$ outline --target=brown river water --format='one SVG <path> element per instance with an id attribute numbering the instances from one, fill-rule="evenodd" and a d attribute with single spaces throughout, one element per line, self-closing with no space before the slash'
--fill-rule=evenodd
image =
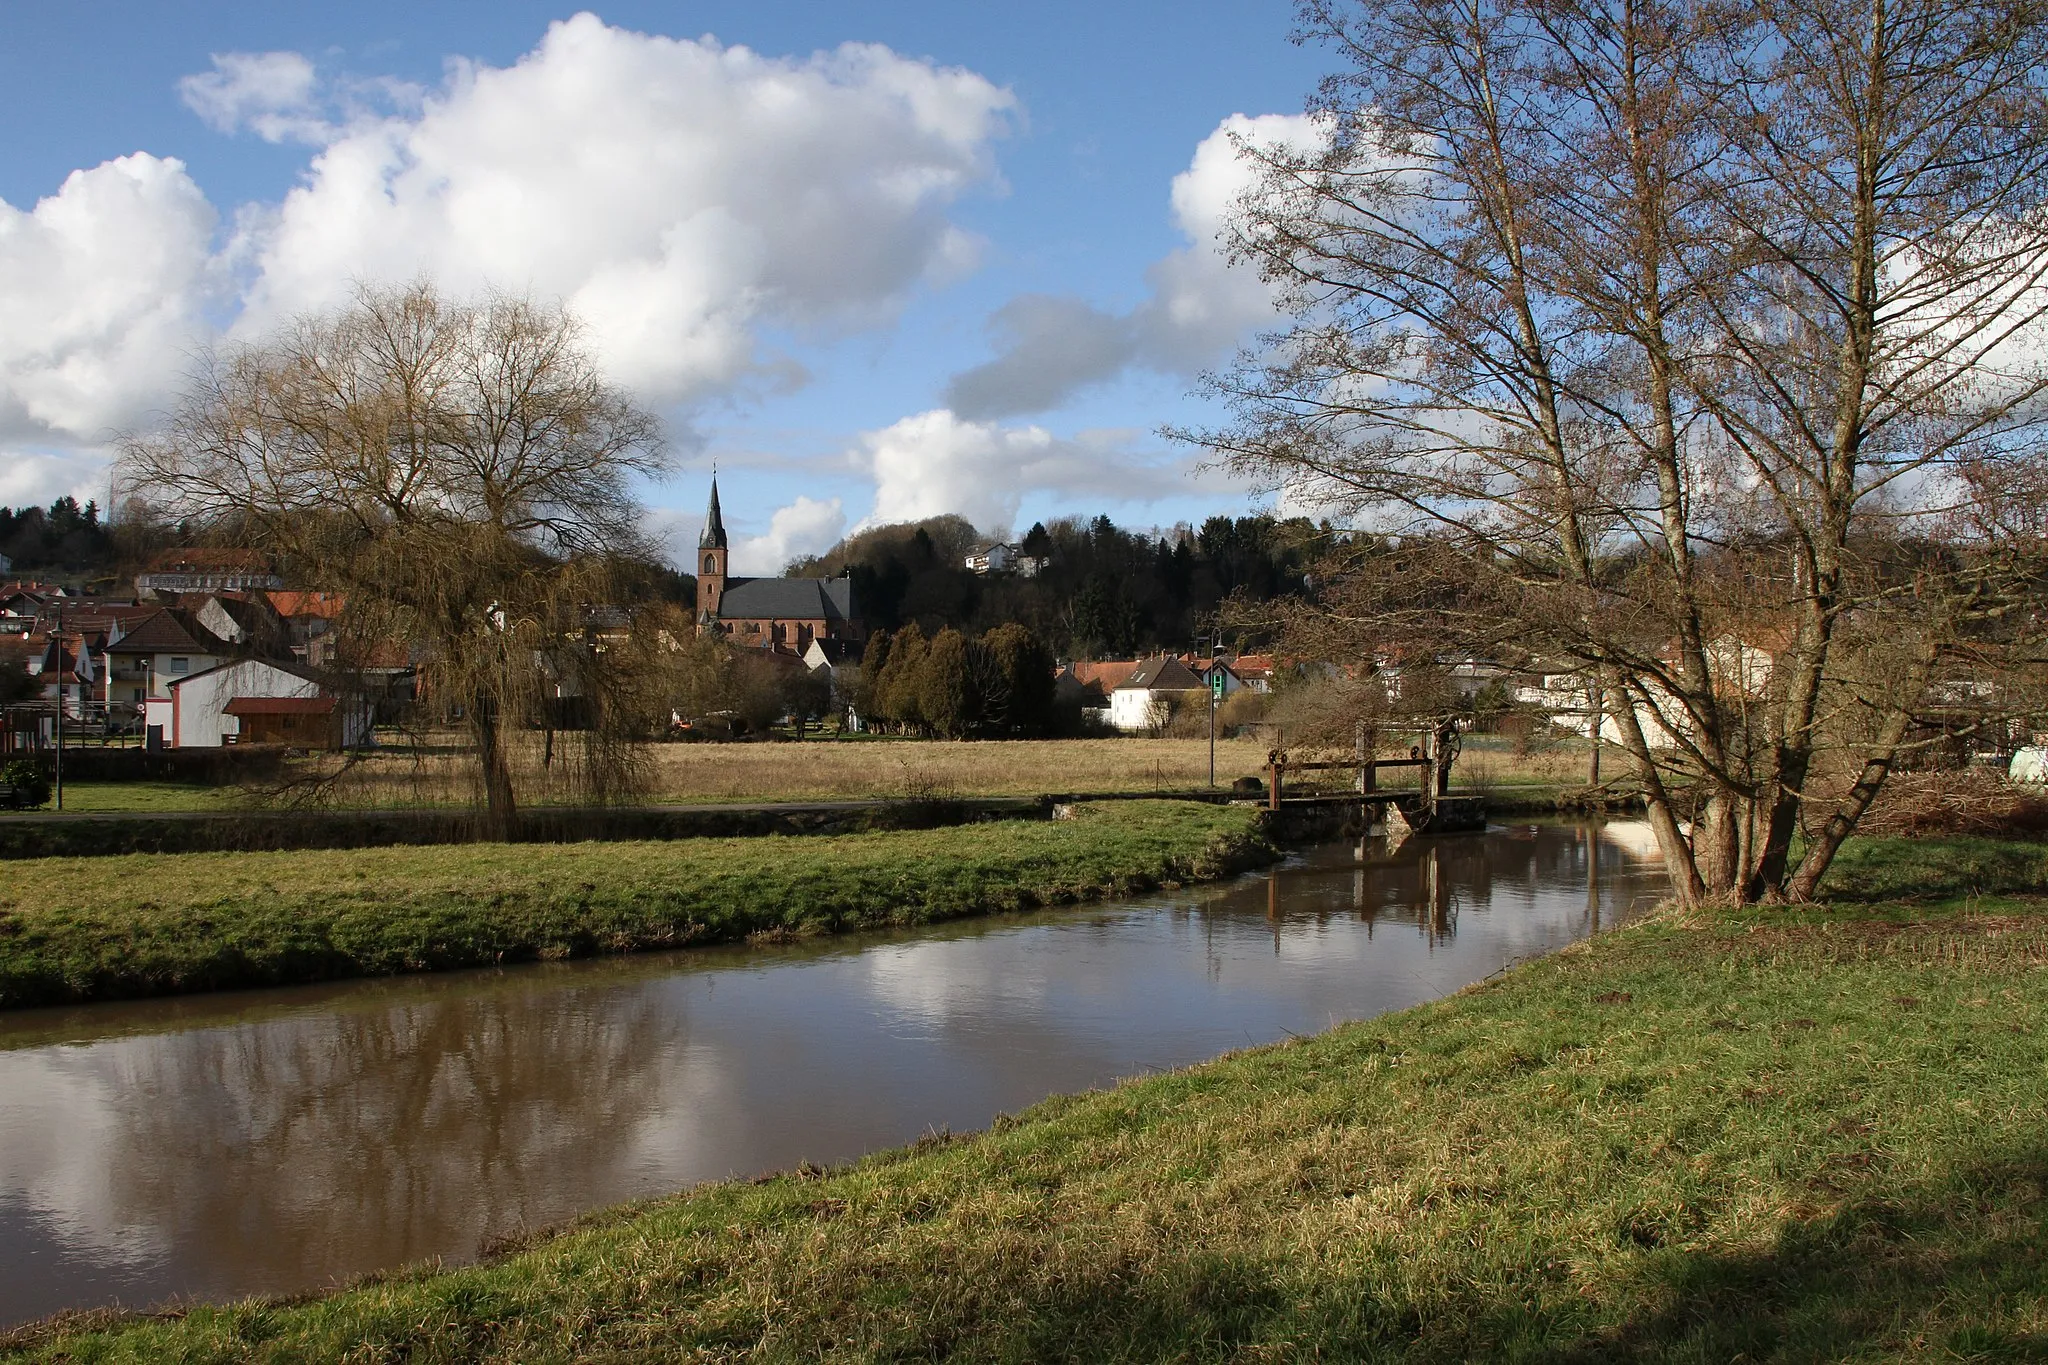
<path id="1" fill-rule="evenodd" d="M 1662 898 L 1665 884 L 1646 826 L 1614 822 L 1497 825 L 1485 834 L 1305 849 L 1280 867 L 1220 884 L 1045 913 L 965 921 L 916 931 L 0 1015 L 0 1326 L 71 1308 L 304 1292 L 423 1258 L 469 1259 L 491 1242 L 607 1205 L 729 1176 L 847 1160 L 939 1129 L 972 1130 L 1037 1101 L 1427 1001 L 1624 920 Z"/>

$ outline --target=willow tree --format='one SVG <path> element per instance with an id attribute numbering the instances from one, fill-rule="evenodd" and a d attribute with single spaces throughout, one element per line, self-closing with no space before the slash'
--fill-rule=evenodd
<path id="1" fill-rule="evenodd" d="M 517 808 L 512 733 L 566 689 L 584 698 L 582 785 L 600 799 L 619 789 L 628 753 L 605 713 L 621 686 L 615 665 L 628 651 L 608 648 L 591 610 L 611 600 L 613 566 L 642 551 L 631 476 L 661 467 L 659 424 L 603 377 L 567 313 L 508 296 L 456 303 L 422 283 L 405 289 L 361 289 L 341 311 L 296 320 L 265 340 L 212 354 L 160 433 L 125 443 L 126 478 L 169 515 L 269 551 L 307 583 L 346 595 L 340 637 L 362 658 L 403 652 L 419 665 L 424 696 L 461 719 L 473 741 L 482 793 L 494 823 L 508 823 Z"/>
<path id="2" fill-rule="evenodd" d="M 2048 215 L 2042 24 L 2030 2 L 1921 0 L 1308 0 L 1301 29 L 1343 59 L 1317 98 L 1318 145 L 1244 148 L 1263 168 L 1232 241 L 1279 286 L 1293 326 L 1214 385 L 1236 413 L 1228 428 L 1199 435 L 1231 465 L 1382 532 L 1318 573 L 1319 599 L 1300 622 L 1324 647 L 1440 649 L 1580 673 L 1630 754 L 1682 898 L 1805 899 L 1940 701 L 2025 642 L 2042 542 L 2037 516 L 2020 536 L 1999 530 L 2000 502 L 2040 491 Z"/>

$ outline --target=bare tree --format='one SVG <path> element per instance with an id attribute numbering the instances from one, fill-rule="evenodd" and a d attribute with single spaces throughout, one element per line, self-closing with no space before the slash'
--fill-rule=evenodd
<path id="1" fill-rule="evenodd" d="M 1360 648 L 1421 645 L 1579 670 L 1606 699 L 1683 898 L 1805 899 L 1903 754 L 1942 674 L 2026 617 L 2042 543 L 2037 519 L 2023 539 L 1994 532 L 1987 489 L 2039 489 L 2048 230 L 2041 24 L 2027 5 L 1878 0 L 1771 0 L 1741 6 L 1653 0 L 1306 0 L 1302 30 L 1343 56 L 1316 104 L 1326 140 L 1315 148 L 1245 148 L 1265 169 L 1234 242 L 1284 288 L 1295 327 L 1214 385 L 1237 413 L 1231 428 L 1199 436 L 1236 467 L 1326 502 L 1395 539 L 1361 538 L 1322 571 L 1317 629 Z"/>
<path id="2" fill-rule="evenodd" d="M 418 658 L 426 696 L 461 717 L 475 745 L 485 803 L 495 823 L 509 823 L 517 807 L 510 731 L 532 717 L 545 689 L 573 673 L 575 692 L 602 711 L 608 688 L 602 654 L 589 632 L 591 608 L 607 600 L 616 558 L 642 550 L 629 476 L 661 467 L 658 423 L 603 379 L 567 313 L 506 296 L 458 304 L 419 284 L 403 289 L 360 289 L 351 305 L 333 314 L 297 319 L 266 341 L 213 354 L 161 433 L 125 442 L 126 481 L 149 489 L 161 512 L 271 551 L 307 581 L 347 594 L 342 636 L 360 657 L 398 648 Z M 618 786 L 628 752 L 601 715 L 584 728 L 586 785 L 601 798 Z"/>

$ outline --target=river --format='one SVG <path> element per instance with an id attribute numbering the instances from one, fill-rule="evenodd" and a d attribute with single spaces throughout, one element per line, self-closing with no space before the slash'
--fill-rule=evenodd
<path id="1" fill-rule="evenodd" d="M 1040 1100 L 1423 1002 L 1622 921 L 1662 897 L 1665 882 L 1643 825 L 1519 823 L 1476 835 L 1306 849 L 1278 868 L 1211 886 L 1038 914 L 967 921 L 916 931 L 0 1015 L 0 1326 L 71 1308 L 302 1292 L 422 1258 L 467 1259 L 492 1242 L 606 1205 L 723 1177 L 842 1161 L 940 1129 L 969 1130 Z"/>

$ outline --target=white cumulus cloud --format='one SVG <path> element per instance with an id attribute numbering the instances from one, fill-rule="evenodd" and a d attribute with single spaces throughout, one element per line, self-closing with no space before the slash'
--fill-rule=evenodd
<path id="1" fill-rule="evenodd" d="M 254 330 L 290 313 L 338 303 L 357 279 L 402 280 L 428 274 L 458 293 L 487 286 L 563 299 L 585 322 L 616 377 L 655 401 L 687 401 L 725 390 L 769 362 L 755 353 L 760 326 L 843 329 L 887 323 L 919 282 L 948 276 L 973 261 L 976 243 L 947 217 L 952 203 L 994 175 L 989 143 L 1003 130 L 1013 97 L 977 74 L 900 57 L 883 46 L 851 44 L 804 59 L 770 59 L 742 47 L 629 33 L 582 14 L 552 26 L 536 50 L 508 68 L 458 64 L 444 89 L 425 98 L 416 116 L 364 120 L 333 137 L 313 160 L 305 183 L 249 228 L 255 275 L 242 325 Z"/>
<path id="2" fill-rule="evenodd" d="M 686 404 L 792 380 L 795 362 L 764 352 L 764 332 L 831 335 L 888 324 L 923 282 L 948 279 L 973 265 L 978 244 L 950 215 L 959 198 L 996 180 L 991 147 L 1009 124 L 1014 97 L 981 76 L 857 43 L 807 57 L 771 58 L 742 47 L 638 34 L 581 14 L 551 26 L 534 50 L 507 67 L 455 61 L 438 90 L 324 72 L 299 52 L 225 53 L 179 84 L 180 97 L 210 128 L 314 145 L 303 181 L 280 202 L 239 206 L 226 241 L 217 234 L 221 216 L 176 160 L 140 153 L 77 172 L 31 210 L 0 205 L 0 451 L 13 463 L 34 454 L 104 462 L 106 440 L 172 404 L 195 355 L 220 335 L 255 338 L 288 316 L 341 303 L 358 283 L 401 283 L 428 276 L 458 296 L 489 288 L 565 302 L 614 376 L 653 405 Z M 38 465 L 36 486 L 72 483 Z"/>
<path id="3" fill-rule="evenodd" d="M 1139 503 L 1188 491 L 1185 460 L 1136 452 L 1127 432 L 1092 432 L 1065 439 L 1038 425 L 1012 426 L 964 419 L 949 410 L 937 409 L 908 417 L 862 437 L 854 461 L 873 475 L 877 487 L 874 508 L 862 525 L 880 525 L 954 513 L 989 531 L 1012 525 L 1024 496 L 1035 491 L 1085 496 L 1098 501 Z"/>
<path id="4" fill-rule="evenodd" d="M 771 516 L 769 529 L 764 535 L 743 538 L 732 544 L 731 569 L 737 575 L 773 576 L 794 558 L 823 552 L 840 539 L 846 528 L 847 520 L 841 498 L 822 500 L 800 495 L 793 503 L 776 510 Z"/>
<path id="5" fill-rule="evenodd" d="M 1191 373 L 1217 361 L 1275 318 L 1271 291 L 1252 267 L 1230 263 L 1220 241 L 1242 196 L 1255 186 L 1256 169 L 1239 154 L 1239 145 L 1305 145 L 1319 134 L 1309 116 L 1231 115 L 1198 145 L 1190 164 L 1171 184 L 1172 220 L 1190 244 L 1155 262 L 1148 272 L 1149 296 L 1129 313 L 1108 312 L 1071 296 L 1026 295 L 1005 304 L 989 321 L 999 351 L 995 359 L 954 376 L 944 395 L 949 408 L 975 420 L 1053 409 L 1084 387 L 1109 380 L 1134 365 L 1169 373 Z"/>
<path id="6" fill-rule="evenodd" d="M 216 279 L 212 248 L 216 214 L 179 161 L 138 153 L 69 175 L 58 191 L 25 212 L 0 202 L 0 388 L 0 443 L 69 446 L 98 442 L 164 404 L 180 383 L 203 325 L 201 313 Z"/>

